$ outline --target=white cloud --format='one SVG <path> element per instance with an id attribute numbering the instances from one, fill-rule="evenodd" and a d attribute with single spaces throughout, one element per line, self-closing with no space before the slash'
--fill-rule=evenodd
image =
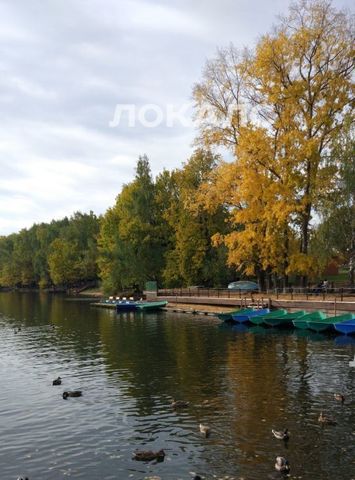
<path id="1" fill-rule="evenodd" d="M 276 14 L 287 10 L 287 3 L 282 0 L 265 1 L 233 0 L 172 0 L 168 3 L 162 0 L 73 0 L 70 4 L 61 0 L 11 0 L 0 4 L 0 234 L 6 234 L 39 222 L 70 215 L 77 210 L 101 213 L 112 205 L 123 184 L 132 180 L 138 156 L 146 153 L 150 159 L 153 174 L 180 166 L 192 152 L 193 128 L 177 125 L 169 129 L 164 123 L 155 128 L 145 128 L 138 122 L 134 129 L 120 124 L 116 129 L 109 127 L 117 104 L 131 104 L 139 108 L 146 104 L 157 104 L 164 110 L 169 103 L 177 110 L 191 99 L 191 86 L 199 79 L 205 61 L 214 54 L 216 47 L 233 41 L 237 45 L 251 44 L 259 34 L 269 30 Z M 344 0 L 345 5 L 351 6 L 350 0 Z"/>

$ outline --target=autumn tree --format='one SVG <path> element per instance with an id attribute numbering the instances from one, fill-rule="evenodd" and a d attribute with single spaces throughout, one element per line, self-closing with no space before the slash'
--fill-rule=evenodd
<path id="1" fill-rule="evenodd" d="M 332 192 L 334 178 L 339 168 L 337 162 L 329 160 L 329 149 L 334 138 L 343 127 L 344 118 L 351 108 L 352 97 L 353 47 L 353 30 L 350 17 L 346 13 L 337 11 L 327 1 L 305 0 L 291 5 L 289 13 L 270 34 L 263 36 L 253 50 L 240 55 L 232 48 L 219 54 L 216 60 L 205 71 L 203 80 L 194 89 L 197 111 L 203 119 L 208 118 L 209 124 L 202 120 L 200 139 L 208 144 L 225 145 L 234 153 L 237 170 L 231 163 L 229 169 L 238 171 L 238 191 L 233 222 L 240 230 L 223 238 L 230 251 L 230 259 L 234 264 L 233 251 L 246 251 L 246 261 L 250 254 L 250 242 L 253 237 L 255 254 L 263 268 L 303 275 L 305 281 L 306 275 L 317 270 L 316 259 L 309 253 L 309 240 L 312 227 L 312 217 L 319 209 L 321 200 Z M 280 257 L 280 244 L 283 266 L 277 265 L 274 260 Z M 235 259 L 240 265 L 243 255 L 237 255 Z M 266 238 L 269 252 L 263 252 Z"/>

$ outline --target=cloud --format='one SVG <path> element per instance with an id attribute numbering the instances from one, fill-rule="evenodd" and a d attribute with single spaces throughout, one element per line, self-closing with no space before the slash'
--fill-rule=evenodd
<path id="1" fill-rule="evenodd" d="M 74 0 L 70 3 L 59 0 L 14 0 L 0 3 L 0 107 L 0 236 L 37 223 L 68 215 L 78 210 L 102 213 L 113 203 L 123 184 L 132 180 L 138 156 L 146 153 L 150 159 L 153 173 L 179 167 L 193 151 L 192 142 L 195 134 L 193 126 L 185 126 L 177 121 L 169 127 L 166 122 L 168 105 L 177 112 L 190 102 L 192 85 L 199 79 L 205 60 L 215 54 L 216 47 L 233 41 L 237 45 L 252 44 L 258 35 L 270 29 L 276 14 L 285 12 L 287 5 L 283 0 L 264 1 L 230 0 L 172 0 L 168 2 L 161 0 Z M 147 128 L 137 117 L 148 104 L 155 104 L 163 113 L 163 121 L 154 128 Z M 118 105 L 135 107 L 135 127 L 130 127 L 123 122 L 113 129 L 109 127 Z M 154 119 L 154 111 L 149 111 L 145 119 Z"/>

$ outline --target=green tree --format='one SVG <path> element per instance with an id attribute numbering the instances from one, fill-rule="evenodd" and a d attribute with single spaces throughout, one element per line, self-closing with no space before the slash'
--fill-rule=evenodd
<path id="1" fill-rule="evenodd" d="M 349 282 L 354 285 L 355 253 L 355 158 L 354 154 L 355 150 L 354 130 L 350 115 L 341 132 L 334 140 L 331 151 L 331 162 L 338 162 L 338 174 L 334 179 L 334 188 L 332 194 L 324 198 L 320 209 L 321 219 L 311 242 L 311 249 L 322 258 L 324 265 L 331 257 L 336 257 L 344 262 L 348 266 L 349 276 Z"/>
<path id="2" fill-rule="evenodd" d="M 216 232 L 226 231 L 226 222 L 227 212 L 223 206 L 219 205 L 211 213 L 197 202 L 197 195 L 200 187 L 208 178 L 210 173 L 214 169 L 219 158 L 210 152 L 199 149 L 191 157 L 181 170 L 176 170 L 171 176 L 175 186 L 170 205 L 166 210 L 165 218 L 174 234 L 173 248 L 169 249 L 166 256 L 167 260 L 164 272 L 164 279 L 168 285 L 184 285 L 201 284 L 215 286 L 223 285 L 227 280 L 230 273 L 226 267 L 226 250 L 224 246 L 213 246 L 211 239 Z"/>
<path id="3" fill-rule="evenodd" d="M 144 154 L 137 162 L 135 180 L 129 184 L 124 186 L 117 198 L 115 206 L 104 215 L 101 225 L 99 242 L 100 248 L 100 273 L 106 286 L 112 286 L 115 290 L 134 285 L 139 285 L 142 289 L 147 280 L 161 280 L 161 271 L 164 263 L 165 243 L 165 236 L 159 209 L 155 197 L 156 186 L 152 178 L 148 157 Z M 111 267 L 109 264 L 109 260 L 113 261 Z"/>

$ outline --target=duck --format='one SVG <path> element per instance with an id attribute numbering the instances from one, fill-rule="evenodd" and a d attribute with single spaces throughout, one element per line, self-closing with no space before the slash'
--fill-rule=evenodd
<path id="1" fill-rule="evenodd" d="M 163 461 L 165 456 L 165 453 L 163 449 L 160 450 L 155 452 L 150 450 L 148 451 L 138 451 L 134 452 L 133 457 L 133 459 L 140 461 L 150 461 L 154 460 Z"/>
<path id="2" fill-rule="evenodd" d="M 61 377 L 57 377 L 57 378 L 53 380 L 52 385 L 61 385 L 62 382 Z"/>
<path id="3" fill-rule="evenodd" d="M 174 398 L 171 404 L 171 407 L 174 408 L 185 408 L 189 407 L 190 403 L 190 402 L 185 401 L 181 400 L 176 400 Z"/>
<path id="4" fill-rule="evenodd" d="M 82 396 L 82 391 L 78 390 L 76 391 L 67 391 L 63 392 L 63 399 L 67 399 L 69 397 L 78 397 Z"/>
<path id="5" fill-rule="evenodd" d="M 200 432 L 207 438 L 209 436 L 211 432 L 210 427 L 206 425 L 200 424 L 199 427 Z"/>
<path id="6" fill-rule="evenodd" d="M 318 422 L 319 422 L 323 424 L 331 425 L 335 425 L 338 423 L 330 417 L 326 415 L 323 414 L 323 412 L 321 412 L 318 418 Z"/>
<path id="7" fill-rule="evenodd" d="M 276 439 L 283 440 L 285 441 L 289 439 L 289 433 L 288 429 L 285 429 L 281 431 L 277 431 L 273 429 L 272 428 L 272 433 Z"/>
<path id="8" fill-rule="evenodd" d="M 334 399 L 341 402 L 343 405 L 345 401 L 345 396 L 342 394 L 338 393 L 334 393 Z"/>
<path id="9" fill-rule="evenodd" d="M 281 456 L 277 456 L 276 459 L 275 465 L 275 469 L 280 472 L 287 473 L 289 473 L 290 469 L 290 467 L 289 463 L 287 459 Z"/>

